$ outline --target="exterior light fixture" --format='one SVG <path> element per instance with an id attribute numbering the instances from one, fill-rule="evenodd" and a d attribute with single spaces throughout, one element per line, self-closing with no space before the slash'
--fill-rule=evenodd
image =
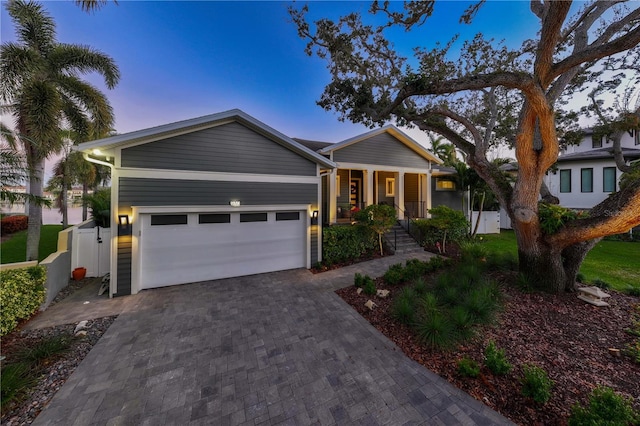
<path id="1" fill-rule="evenodd" d="M 311 220 L 311 225 L 318 225 L 318 214 L 319 214 L 318 210 L 314 210 L 312 213 Z"/>
<path id="2" fill-rule="evenodd" d="M 98 156 L 102 155 L 102 152 L 98 149 L 93 149 L 92 152 L 93 154 Z"/>
<path id="3" fill-rule="evenodd" d="M 129 218 L 129 216 L 125 214 L 126 215 L 118 215 L 118 235 L 121 236 L 127 235 L 131 235 L 131 226 Z"/>
<path id="4" fill-rule="evenodd" d="M 241 204 L 242 203 L 238 200 L 231 200 L 229 204 L 231 205 L 229 206 L 235 207 L 239 207 Z"/>

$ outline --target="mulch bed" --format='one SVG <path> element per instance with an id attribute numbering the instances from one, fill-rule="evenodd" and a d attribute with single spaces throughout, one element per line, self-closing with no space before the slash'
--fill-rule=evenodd
<path id="1" fill-rule="evenodd" d="M 3 407 L 0 419 L 0 424 L 8 426 L 30 425 L 67 380 L 76 368 L 115 320 L 117 316 L 88 320 L 85 336 L 73 337 L 69 350 L 45 363 L 36 385 L 21 398 Z M 33 330 L 20 330 L 29 320 L 20 324 L 16 330 L 1 338 L 2 356 L 7 357 L 2 362 L 3 366 L 13 361 L 17 352 L 23 348 L 30 347 L 45 339 L 61 336 L 67 336 L 72 337 L 76 324 L 68 324 Z M 95 281 L 95 278 L 88 278 L 78 281 L 73 281 L 58 294 L 51 305 L 55 304 L 82 287 Z"/>
<path id="2" fill-rule="evenodd" d="M 631 327 L 634 306 L 640 304 L 640 299 L 610 290 L 610 307 L 599 308 L 585 303 L 572 294 L 553 295 L 538 293 L 525 293 L 503 283 L 505 306 L 495 326 L 482 328 L 476 338 L 453 351 L 445 352 L 431 350 L 418 343 L 409 327 L 398 323 L 390 317 L 390 307 L 394 294 L 398 293 L 401 287 L 389 288 L 378 278 L 376 285 L 391 291 L 390 297 L 386 299 L 357 294 L 355 286 L 342 289 L 335 292 L 393 342 L 408 356 L 518 424 L 525 425 L 565 425 L 575 402 L 586 404 L 589 395 L 596 385 L 605 385 L 628 397 L 635 398 L 634 407 L 640 410 L 640 366 L 624 355 L 617 357 L 610 355 L 609 348 L 624 349 L 634 338 L 623 330 Z M 504 377 L 495 376 L 483 366 L 479 378 L 461 377 L 457 372 L 457 361 L 464 357 L 472 358 L 482 366 L 484 348 L 491 339 L 500 348 L 505 349 L 507 357 L 515 368 Z M 521 395 L 520 380 L 524 363 L 542 367 L 553 381 L 552 398 L 542 406 Z M 372 312 L 363 305 L 370 297 L 378 305 Z M 502 277 L 506 283 L 513 277 Z"/>

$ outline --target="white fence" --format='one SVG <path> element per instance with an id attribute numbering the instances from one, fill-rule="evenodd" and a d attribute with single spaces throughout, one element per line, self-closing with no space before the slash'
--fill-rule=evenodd
<path id="1" fill-rule="evenodd" d="M 79 227 L 73 231 L 73 238 L 71 264 L 71 270 L 81 266 L 87 269 L 86 277 L 102 277 L 110 271 L 110 251 L 111 229 L 98 227 L 90 228 L 85 228 Z"/>
<path id="2" fill-rule="evenodd" d="M 494 211 L 483 211 L 480 217 L 480 222 L 478 228 L 477 234 L 493 234 L 500 233 L 500 212 Z M 475 229 L 475 226 L 478 219 L 479 211 L 472 211 L 472 225 L 471 230 Z"/>

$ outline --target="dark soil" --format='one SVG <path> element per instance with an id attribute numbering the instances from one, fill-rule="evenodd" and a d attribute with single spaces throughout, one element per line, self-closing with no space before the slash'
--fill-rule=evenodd
<path id="1" fill-rule="evenodd" d="M 400 324 L 390 317 L 391 300 L 401 287 L 389 288 L 378 278 L 377 287 L 391 290 L 390 298 L 384 299 L 357 294 L 355 286 L 341 289 L 336 292 L 375 327 L 401 348 L 405 354 L 518 424 L 525 425 L 565 425 L 575 402 L 585 404 L 591 391 L 598 385 L 610 386 L 617 392 L 634 399 L 634 407 L 640 410 L 640 366 L 625 355 L 617 357 L 610 354 L 609 348 L 624 350 L 634 337 L 624 331 L 632 326 L 634 306 L 640 305 L 640 299 L 610 290 L 610 307 L 595 307 L 577 299 L 576 294 L 555 295 L 536 293 L 524 293 L 508 285 L 502 284 L 506 302 L 496 325 L 480 330 L 475 339 L 449 352 L 431 350 L 418 343 L 409 327 Z M 506 351 L 507 358 L 515 367 L 505 376 L 495 376 L 483 366 L 479 378 L 461 377 L 457 372 L 457 361 L 466 356 L 482 365 L 484 348 L 491 340 Z M 533 364 L 544 369 L 554 382 L 551 399 L 541 406 L 521 395 L 522 364 Z M 363 305 L 369 298 L 374 298 L 377 306 L 373 312 Z M 501 281 L 509 283 L 514 277 L 503 276 Z"/>

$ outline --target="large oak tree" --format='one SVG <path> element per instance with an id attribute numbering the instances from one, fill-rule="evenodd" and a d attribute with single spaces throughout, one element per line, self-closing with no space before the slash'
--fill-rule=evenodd
<path id="1" fill-rule="evenodd" d="M 541 226 L 540 194 L 546 195 L 543 177 L 558 158 L 561 140 L 570 134 L 564 126 L 571 114 L 566 114 L 567 98 L 590 85 L 612 88 L 639 74 L 640 10 L 637 3 L 620 1 L 595 1 L 584 4 L 570 17 L 571 1 L 550 1 L 532 0 L 528 6 L 539 22 L 538 32 L 516 49 L 486 39 L 480 34 L 464 42 L 459 54 L 451 52 L 455 39 L 435 48 L 415 47 L 413 58 L 402 57 L 387 37 L 388 30 L 396 27 L 411 31 L 424 24 L 438 5 L 433 1 L 397 3 L 373 3 L 368 16 L 353 13 L 335 20 L 321 19 L 312 23 L 307 18 L 308 7 L 289 9 L 300 36 L 308 40 L 307 53 L 326 59 L 332 79 L 318 102 L 324 109 L 338 111 L 342 119 L 373 126 L 392 121 L 442 135 L 466 154 L 468 164 L 486 181 L 510 216 L 517 240 L 520 270 L 534 286 L 554 292 L 573 289 L 577 272 L 586 254 L 602 236 L 625 232 L 640 223 L 640 179 L 636 179 L 589 211 L 588 217 L 580 216 L 551 232 Z M 487 157 L 488 150 L 496 143 L 508 143 L 513 146 L 519 166 L 518 176 L 513 186 Z M 460 22 L 469 25 L 485 1 L 470 4 Z"/>

